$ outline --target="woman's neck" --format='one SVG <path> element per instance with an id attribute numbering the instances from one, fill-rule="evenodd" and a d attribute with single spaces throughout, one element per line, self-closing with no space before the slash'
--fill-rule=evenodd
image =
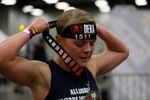
<path id="1" fill-rule="evenodd" d="M 56 63 L 57 64 L 63 69 L 67 71 L 67 72 L 71 72 L 71 71 L 70 67 L 66 65 L 62 59 L 57 55 L 56 56 L 54 59 L 54 60 Z"/>

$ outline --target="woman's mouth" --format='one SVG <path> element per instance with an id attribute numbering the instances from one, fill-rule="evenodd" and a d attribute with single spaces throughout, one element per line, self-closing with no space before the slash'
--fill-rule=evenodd
<path id="1" fill-rule="evenodd" d="M 80 60 L 86 62 L 84 61 L 88 61 L 88 57 L 79 57 Z"/>

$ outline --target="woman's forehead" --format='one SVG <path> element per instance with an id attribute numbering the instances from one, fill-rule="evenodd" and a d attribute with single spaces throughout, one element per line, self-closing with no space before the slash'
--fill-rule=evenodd
<path id="1" fill-rule="evenodd" d="M 71 41 L 76 42 L 95 42 L 96 40 L 97 39 L 85 40 L 74 39 L 70 39 Z"/>

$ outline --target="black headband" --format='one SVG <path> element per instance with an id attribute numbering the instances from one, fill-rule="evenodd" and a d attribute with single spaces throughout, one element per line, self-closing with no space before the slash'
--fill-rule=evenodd
<path id="1" fill-rule="evenodd" d="M 66 27 L 60 34 L 62 37 L 74 39 L 85 40 L 96 39 L 96 27 L 95 23 L 81 23 L 77 24 L 73 24 Z"/>
<path id="2" fill-rule="evenodd" d="M 63 29 L 61 33 L 58 34 L 65 38 L 77 39 L 81 40 L 85 40 L 96 39 L 96 24 L 92 22 L 90 23 L 82 23 L 74 24 L 70 25 Z M 55 21 L 48 22 L 50 26 L 50 28 L 52 28 L 56 27 L 56 21 L 57 23 L 56 19 Z"/>

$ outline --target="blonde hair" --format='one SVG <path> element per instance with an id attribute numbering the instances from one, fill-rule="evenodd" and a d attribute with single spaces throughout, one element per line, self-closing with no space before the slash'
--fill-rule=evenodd
<path id="1" fill-rule="evenodd" d="M 73 9 L 68 11 L 67 11 L 61 14 L 58 18 L 56 25 L 57 33 L 60 34 L 61 34 L 61 33 L 63 30 L 64 29 L 68 26 L 74 24 L 80 23 L 95 22 L 95 21 L 91 14 L 86 11 L 79 9 Z"/>

